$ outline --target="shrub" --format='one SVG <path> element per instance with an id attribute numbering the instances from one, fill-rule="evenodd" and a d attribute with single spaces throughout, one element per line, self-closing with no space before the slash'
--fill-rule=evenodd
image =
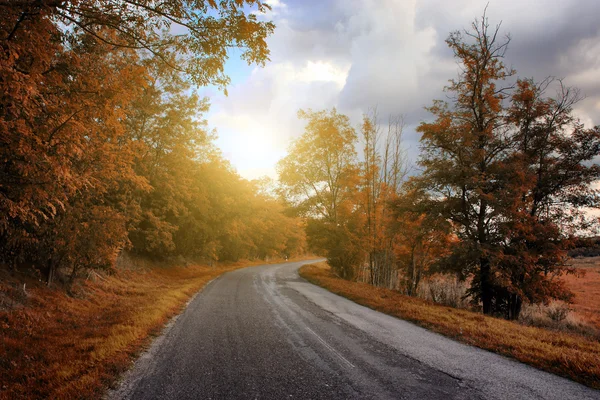
<path id="1" fill-rule="evenodd" d="M 458 279 L 456 276 L 448 275 L 436 274 L 424 280 L 420 286 L 417 295 L 418 297 L 440 304 L 456 308 L 468 308 L 468 302 L 466 299 L 466 294 L 468 287 L 467 283 Z"/>

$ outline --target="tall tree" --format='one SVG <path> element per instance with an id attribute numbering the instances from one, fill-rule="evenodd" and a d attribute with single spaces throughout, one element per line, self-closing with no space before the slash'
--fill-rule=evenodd
<path id="1" fill-rule="evenodd" d="M 447 89 L 455 95 L 452 105 L 438 101 L 429 110 L 437 117 L 434 122 L 421 124 L 423 154 L 420 163 L 425 169 L 419 183 L 432 194 L 431 212 L 440 214 L 452 222 L 460 240 L 444 262 L 446 266 L 473 278 L 470 293 L 475 302 L 481 302 L 484 314 L 496 313 L 512 319 L 518 317 L 524 301 L 535 303 L 556 299 L 569 300 L 569 294 L 557 277 L 567 271 L 564 265 L 565 250 L 571 233 L 588 227 L 580 207 L 598 207 L 598 193 L 589 186 L 600 177 L 600 167 L 589 162 L 600 153 L 599 128 L 587 129 L 572 115 L 572 106 L 577 100 L 577 93 L 559 84 L 559 96 L 555 99 L 545 98 L 543 94 L 548 82 L 537 85 L 530 80 L 518 81 L 516 90 L 509 97 L 509 89 L 497 85 L 514 71 L 506 69 L 501 60 L 509 40 L 498 42 L 498 27 L 491 32 L 485 15 L 464 35 L 454 32 L 447 41 L 461 63 L 462 71 L 459 78 Z"/>
<path id="2" fill-rule="evenodd" d="M 501 187 L 498 176 L 508 145 L 506 138 L 507 131 L 502 112 L 502 102 L 506 97 L 504 89 L 496 85 L 514 72 L 505 68 L 502 61 L 509 39 L 503 40 L 498 36 L 499 26 L 491 31 L 485 14 L 482 19 L 473 23 L 470 31 L 452 33 L 446 41 L 461 65 L 461 72 L 457 80 L 453 80 L 447 90 L 455 95 L 451 107 L 447 102 L 437 101 L 428 110 L 438 118 L 432 123 L 421 123 L 417 130 L 422 133 L 422 153 L 420 164 L 425 168 L 422 178 L 423 185 L 432 192 L 434 197 L 439 199 L 436 205 L 441 213 L 456 225 L 461 242 L 460 249 L 454 253 L 464 255 L 463 264 L 469 274 L 473 274 L 473 295 L 482 302 L 484 314 L 493 313 L 494 291 L 494 281 L 490 253 L 499 241 L 497 222 L 498 218 L 497 195 Z"/>
<path id="3" fill-rule="evenodd" d="M 572 107 L 581 98 L 578 90 L 564 86 L 561 80 L 549 78 L 538 84 L 531 80 L 519 80 L 506 115 L 513 130 L 514 148 L 506 163 L 506 187 L 511 194 L 503 205 L 504 220 L 500 227 L 505 239 L 502 251 L 498 257 L 500 279 L 503 284 L 497 300 L 500 310 L 509 318 L 518 318 L 524 301 L 532 303 L 546 302 L 548 298 L 568 300 L 572 297 L 560 278 L 564 272 L 574 272 L 565 265 L 566 251 L 570 242 L 570 236 L 592 228 L 593 224 L 583 208 L 598 207 L 599 203 L 598 191 L 590 185 L 600 177 L 600 167 L 591 161 L 600 154 L 600 131 L 598 127 L 587 129 L 573 116 Z M 557 97 L 545 97 L 549 87 L 557 87 Z"/>
<path id="4" fill-rule="evenodd" d="M 335 108 L 331 110 L 317 111 L 299 111 L 299 117 L 308 120 L 304 134 L 289 147 L 288 155 L 277 164 L 282 194 L 297 213 L 310 219 L 307 229 L 313 245 L 327 252 L 330 264 L 343 278 L 354 278 L 358 263 L 362 262 L 357 241 L 360 236 L 356 231 L 363 225 L 356 222 L 358 214 L 353 206 L 353 192 L 358 183 L 355 144 L 357 138 L 355 130 L 351 127 L 347 116 L 339 114 Z"/>
<path id="5" fill-rule="evenodd" d="M 133 215 L 129 236 L 132 242 L 134 250 L 142 254 L 166 256 L 177 250 L 174 240 L 174 236 L 181 221 L 189 218 L 189 209 L 197 188 L 193 185 L 196 163 L 207 156 L 201 151 L 210 143 L 212 137 L 202 116 L 209 108 L 208 100 L 199 98 L 191 88 L 190 83 L 161 63 L 145 62 L 147 73 L 146 83 L 139 96 L 134 99 L 128 108 L 125 122 L 128 139 L 135 145 L 136 151 L 135 172 L 147 180 L 152 188 L 148 193 L 138 193 L 139 203 L 142 210 L 141 215 Z"/>
<path id="6" fill-rule="evenodd" d="M 329 111 L 300 110 L 298 114 L 299 118 L 307 120 L 305 133 L 290 146 L 286 157 L 279 162 L 277 167 L 283 194 L 302 215 L 322 218 L 329 222 L 334 223 L 338 222 L 338 214 L 343 203 L 350 199 L 351 187 L 356 171 L 356 158 L 355 143 L 357 138 L 355 130 L 351 127 L 347 116 L 339 114 L 335 108 Z"/>
<path id="7" fill-rule="evenodd" d="M 407 161 L 402 145 L 403 122 L 401 117 L 390 117 L 387 132 L 382 132 L 378 118 L 377 111 L 373 110 L 370 114 L 364 115 L 360 131 L 362 136 L 364 161 L 362 164 L 361 181 L 361 190 L 357 199 L 366 215 L 366 234 L 365 243 L 368 256 L 368 278 L 370 283 L 377 286 L 396 287 L 397 279 L 397 271 L 393 248 L 394 244 L 394 234 L 391 228 L 392 214 L 389 209 L 390 203 L 399 194 L 401 185 L 407 173 Z"/>
<path id="8" fill-rule="evenodd" d="M 3 261 L 12 264 L 18 261 L 34 263 L 50 281 L 59 260 L 63 260 L 64 266 L 71 268 L 66 258 L 59 255 L 66 244 L 58 239 L 81 231 L 93 216 L 96 220 L 99 214 L 92 212 L 94 207 L 115 207 L 114 212 L 119 213 L 123 204 L 107 202 L 109 196 L 114 196 L 116 187 L 145 189 L 145 180 L 137 178 L 132 168 L 133 152 L 128 143 L 124 142 L 123 111 L 144 83 L 145 73 L 138 63 L 139 57 L 130 48 L 115 49 L 103 44 L 98 45 L 88 36 L 70 36 L 67 47 L 57 41 L 61 34 L 47 25 L 44 20 L 31 21 L 14 35 L 11 40 L 20 44 L 25 37 L 39 40 L 45 32 L 53 32 L 49 45 L 53 50 L 52 57 L 46 59 L 44 53 L 48 49 L 40 42 L 40 47 L 31 49 L 8 43 L 6 49 L 19 49 L 18 57 L 2 65 L 5 73 L 1 82 L 9 88 L 0 105 L 1 153 L 5 162 L 0 170 L 0 206 L 2 213 L 0 220 L 0 232 Z M 75 259 L 94 258 L 92 253 L 70 255 Z M 100 250 L 100 244 L 95 247 L 77 247 L 85 252 Z M 123 243 L 121 238 L 105 237 L 107 243 Z M 118 235 L 124 229 L 114 229 L 112 235 Z"/>

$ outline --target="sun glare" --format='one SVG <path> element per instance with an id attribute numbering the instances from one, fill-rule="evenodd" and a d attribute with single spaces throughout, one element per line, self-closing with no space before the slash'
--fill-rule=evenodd
<path id="1" fill-rule="evenodd" d="M 320 61 L 316 62 L 308 61 L 306 65 L 297 75 L 297 80 L 307 82 L 320 81 L 333 82 L 342 87 L 345 83 L 349 70 L 349 66 L 341 68 L 331 63 Z"/>

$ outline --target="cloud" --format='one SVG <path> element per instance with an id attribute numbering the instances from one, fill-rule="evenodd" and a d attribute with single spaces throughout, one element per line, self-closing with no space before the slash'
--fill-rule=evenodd
<path id="1" fill-rule="evenodd" d="M 415 23 L 417 9 L 415 1 L 399 2 L 386 0 L 381 2 L 381 8 L 375 6 L 366 13 L 362 2 L 356 2 L 350 11 L 355 15 L 343 29 L 346 35 L 351 38 L 351 66 L 347 82 L 340 95 L 340 109 L 361 109 L 376 106 L 383 115 L 401 113 L 405 115 L 408 123 L 412 123 L 423 114 L 423 107 L 431 101 L 433 92 L 438 95 L 456 65 L 432 53 L 438 39 L 437 31 L 429 26 L 418 27 Z"/>
<path id="2" fill-rule="evenodd" d="M 302 108 L 328 108 L 337 103 L 340 90 L 344 86 L 349 67 L 336 65 L 325 61 L 307 61 L 303 64 L 297 65 L 291 62 L 273 63 L 262 69 L 258 68 L 253 70 L 248 80 L 231 88 L 229 97 L 219 97 L 215 100 L 210 119 L 212 125 L 218 127 L 219 137 L 217 143 L 223 150 L 225 155 L 238 169 L 241 174 L 248 178 L 256 178 L 263 174 L 274 177 L 274 164 L 283 157 L 291 140 L 303 131 L 303 123 L 297 119 L 297 111 Z"/>
<path id="3" fill-rule="evenodd" d="M 321 109 L 336 106 L 358 125 L 361 115 L 376 105 L 384 123 L 389 114 L 404 114 L 407 125 L 406 136 L 412 159 L 417 157 L 419 135 L 414 131 L 420 120 L 430 118 L 424 108 L 437 98 L 444 98 L 443 87 L 457 75 L 458 68 L 444 41 L 450 31 L 469 27 L 470 23 L 484 11 L 487 1 L 469 0 L 416 0 L 408 1 L 386 0 L 270 0 L 272 10 L 270 16 L 277 25 L 276 32 L 269 40 L 272 61 L 264 68 L 256 68 L 244 79 L 233 84 L 227 97 L 220 95 L 214 98 L 210 122 L 219 129 L 219 144 L 243 176 L 251 178 L 265 171 L 272 171 L 276 160 L 284 155 L 290 140 L 302 134 L 304 124 L 295 117 L 299 108 Z M 600 3 L 594 0 L 558 1 L 551 0 L 522 2 L 491 0 L 487 10 L 490 23 L 493 27 L 502 20 L 502 32 L 511 33 L 512 38 L 505 62 L 516 68 L 519 76 L 541 79 L 549 75 L 564 78 L 565 84 L 578 86 L 587 97 L 576 106 L 576 112 L 587 125 L 600 124 L 600 28 L 596 20 L 600 12 Z M 264 151 L 250 148 L 258 145 L 264 146 Z"/>

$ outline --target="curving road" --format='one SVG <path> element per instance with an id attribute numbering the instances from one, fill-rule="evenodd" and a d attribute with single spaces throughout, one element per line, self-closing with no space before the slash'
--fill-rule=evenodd
<path id="1" fill-rule="evenodd" d="M 483 350 L 461 344 L 401 320 L 368 309 L 313 285 L 298 276 L 297 269 L 307 261 L 248 268 L 230 272 L 213 281 L 191 301 L 187 308 L 165 331 L 127 374 L 119 387 L 108 395 L 108 399 L 562 399 L 600 399 L 600 392 Z"/>

